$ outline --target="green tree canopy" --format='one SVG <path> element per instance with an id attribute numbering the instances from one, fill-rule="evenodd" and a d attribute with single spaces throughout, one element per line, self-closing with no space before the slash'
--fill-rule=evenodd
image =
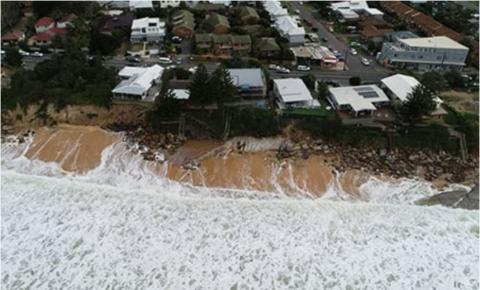
<path id="1" fill-rule="evenodd" d="M 405 101 L 400 108 L 400 112 L 404 120 L 405 120 L 411 123 L 418 121 L 421 117 L 430 113 L 436 108 L 436 104 L 434 100 L 434 93 L 430 89 L 423 85 L 419 85 L 408 95 L 406 103 Z"/>
<path id="2" fill-rule="evenodd" d="M 352 87 L 353 86 L 361 85 L 361 78 L 356 76 L 352 77 L 349 79 L 349 83 Z"/>
<path id="3" fill-rule="evenodd" d="M 428 87 L 430 89 L 436 92 L 438 92 L 444 90 L 449 86 L 444 78 L 439 72 L 435 71 L 430 71 L 424 73 L 421 78 L 421 83 Z"/>
<path id="4" fill-rule="evenodd" d="M 465 80 L 462 76 L 459 71 L 455 70 L 452 70 L 445 72 L 444 75 L 445 80 L 447 81 L 451 88 L 464 88 L 465 86 Z"/>
<path id="5" fill-rule="evenodd" d="M 208 85 L 210 89 L 210 93 L 212 100 L 220 104 L 222 104 L 226 101 L 232 100 L 237 91 L 236 87 L 234 85 L 230 74 L 223 65 L 220 65 L 213 73 L 209 80 Z"/>
<path id="6" fill-rule="evenodd" d="M 15 48 L 8 48 L 6 51 L 5 61 L 9 66 L 16 67 L 20 66 L 22 63 L 22 57 L 18 50 Z"/>
<path id="7" fill-rule="evenodd" d="M 211 94 L 211 90 L 209 87 L 208 79 L 209 81 L 209 75 L 205 65 L 201 63 L 198 66 L 191 83 L 189 87 L 190 95 L 190 99 L 192 103 L 203 106 L 212 102 Z"/>

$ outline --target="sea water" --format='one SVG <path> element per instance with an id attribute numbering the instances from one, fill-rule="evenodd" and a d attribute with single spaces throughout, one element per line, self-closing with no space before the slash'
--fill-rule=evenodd
<path id="1" fill-rule="evenodd" d="M 275 193 L 193 187 L 168 180 L 149 171 L 139 159 L 125 153 L 122 143 L 114 144 L 104 151 L 101 164 L 95 169 L 82 175 L 62 171 L 56 164 L 27 159 L 23 156 L 29 142 L 20 145 L 2 144 L 1 203 L 1 281 L 3 289 L 478 289 L 479 237 L 478 211 L 413 205 L 414 200 L 434 193 L 430 186 L 418 181 L 404 181 L 391 185 L 372 179 L 363 188 L 371 198 L 371 202 L 345 202 L 340 189 L 332 187 L 323 199 L 289 197 Z"/>

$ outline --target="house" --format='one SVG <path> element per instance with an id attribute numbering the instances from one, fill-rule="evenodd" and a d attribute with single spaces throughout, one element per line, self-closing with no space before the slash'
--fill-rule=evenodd
<path id="1" fill-rule="evenodd" d="M 389 66 L 426 71 L 434 69 L 461 69 L 465 64 L 469 49 L 457 42 L 445 36 L 438 36 L 436 37 L 429 37 L 405 39 L 400 39 L 395 42 L 391 42 L 383 43 L 381 54 L 378 59 L 383 62 L 385 66 Z"/>
<path id="2" fill-rule="evenodd" d="M 248 35 L 231 35 L 232 51 L 234 55 L 245 56 L 249 54 L 251 50 L 251 37 Z"/>
<path id="3" fill-rule="evenodd" d="M 276 19 L 283 16 L 287 16 L 288 14 L 288 10 L 282 7 L 281 3 L 278 1 L 266 1 L 262 3 L 265 9 L 269 14 L 272 21 L 276 21 L 274 20 Z"/>
<path id="4" fill-rule="evenodd" d="M 175 13 L 172 17 L 173 27 L 172 32 L 177 36 L 184 38 L 190 38 L 194 35 L 195 23 L 194 15 L 190 12 L 187 10 L 180 10 Z"/>
<path id="5" fill-rule="evenodd" d="M 134 67 L 126 66 L 118 74 L 122 79 L 121 81 L 112 91 L 114 98 L 121 99 L 132 99 L 150 101 L 154 101 L 159 92 L 158 85 L 160 81 L 163 70 L 162 66 L 156 65 L 149 67 Z"/>
<path id="6" fill-rule="evenodd" d="M 231 35 L 214 35 L 216 34 L 212 35 L 213 47 L 213 53 L 216 54 L 226 55 L 230 54 L 232 47 L 232 40 Z"/>
<path id="7" fill-rule="evenodd" d="M 399 1 L 381 1 L 380 3 L 385 11 L 388 13 L 393 14 L 400 18 L 404 22 L 410 25 L 415 27 L 424 33 L 428 36 L 445 36 L 456 41 L 462 41 L 463 35 L 445 26 L 436 20 L 432 17 L 424 14 L 409 6 Z"/>
<path id="8" fill-rule="evenodd" d="M 260 19 L 260 18 L 257 12 L 254 8 L 247 6 L 242 6 L 238 9 L 240 10 L 239 14 L 241 19 L 243 23 L 248 24 L 253 24 L 257 23 Z"/>
<path id="9" fill-rule="evenodd" d="M 375 8 L 370 8 L 365 0 L 352 0 L 350 1 L 336 2 L 331 4 L 331 9 L 340 17 L 342 21 L 346 21 L 348 22 L 355 21 L 359 20 L 362 15 L 381 18 L 383 16 L 383 12 Z"/>
<path id="10" fill-rule="evenodd" d="M 401 74 L 397 74 L 381 79 L 382 86 L 392 101 L 396 101 L 403 102 L 407 101 L 409 94 L 413 91 L 416 86 L 420 85 L 420 82 L 416 78 L 409 76 Z"/>
<path id="11" fill-rule="evenodd" d="M 281 49 L 280 48 L 275 39 L 276 38 L 268 37 L 263 37 L 265 38 L 260 38 L 260 39 L 255 46 L 255 51 L 259 56 L 264 57 L 272 57 L 277 56 Z"/>
<path id="12" fill-rule="evenodd" d="M 131 32 L 130 41 L 134 43 L 143 42 L 162 42 L 165 35 L 165 23 L 158 18 L 152 18 L 146 17 L 142 18 L 133 20 L 131 28 Z"/>
<path id="13" fill-rule="evenodd" d="M 305 29 L 298 26 L 296 21 L 290 16 L 283 16 L 276 19 L 275 26 L 279 32 L 281 36 L 287 39 L 290 43 L 297 44 L 303 44 L 305 41 Z"/>
<path id="14" fill-rule="evenodd" d="M 2 45 L 6 45 L 15 44 L 19 41 L 23 41 L 25 38 L 25 34 L 21 31 L 12 31 L 6 34 L 1 36 Z"/>
<path id="15" fill-rule="evenodd" d="M 160 8 L 164 8 L 173 7 L 171 8 L 179 7 L 181 2 L 180 0 L 160 0 Z"/>
<path id="16" fill-rule="evenodd" d="M 319 65 L 323 64 L 330 65 L 337 64 L 338 60 L 334 54 L 328 47 L 322 46 L 317 43 L 308 43 L 303 46 L 291 47 L 290 49 L 295 57 L 297 64 L 315 65 Z"/>
<path id="17" fill-rule="evenodd" d="M 78 18 L 77 17 L 75 14 L 71 13 L 71 14 L 66 15 L 59 20 L 57 21 L 56 26 L 58 28 L 66 29 L 69 26 L 73 26 L 73 21 Z"/>
<path id="18" fill-rule="evenodd" d="M 421 85 L 417 79 L 413 77 L 401 74 L 397 74 L 381 79 L 382 87 L 385 91 L 392 101 L 402 103 L 408 101 L 409 96 L 414 90 L 417 86 Z M 447 114 L 446 110 L 442 108 L 441 104 L 444 102 L 437 95 L 434 99 L 436 106 L 435 110 L 430 114 L 433 116 L 442 116 Z"/>
<path id="19" fill-rule="evenodd" d="M 212 35 L 207 33 L 202 33 L 198 34 L 199 33 L 195 34 L 195 46 L 196 52 L 197 54 L 201 54 L 209 52 L 210 49 L 212 44 Z"/>
<path id="20" fill-rule="evenodd" d="M 63 37 L 66 35 L 67 31 L 66 29 L 56 28 L 55 27 L 41 33 L 39 33 L 31 37 L 29 41 L 29 45 L 42 46 L 47 46 L 52 44 L 55 37 Z"/>
<path id="21" fill-rule="evenodd" d="M 384 92 L 376 85 L 364 85 L 360 86 L 338 87 L 329 87 L 329 94 L 327 98 L 329 102 L 337 111 L 347 113 L 354 117 L 370 116 L 375 111 L 379 108 L 389 105 L 390 101 Z"/>
<path id="22" fill-rule="evenodd" d="M 310 92 L 303 81 L 299 78 L 287 78 L 283 79 L 273 79 L 273 95 L 275 98 L 277 106 L 281 109 L 301 107 L 306 108 L 320 107 L 319 101 L 314 100 Z"/>
<path id="23" fill-rule="evenodd" d="M 37 21 L 34 26 L 36 33 L 42 33 L 54 27 L 55 23 L 52 17 L 43 17 L 38 20 Z"/>
<path id="24" fill-rule="evenodd" d="M 362 39 L 366 41 L 370 40 L 376 42 L 383 42 L 384 36 L 388 33 L 393 32 L 393 25 L 385 21 L 382 18 L 368 17 L 357 24 L 360 28 L 360 35 Z"/>
<path id="25" fill-rule="evenodd" d="M 209 15 L 208 15 L 206 19 L 205 20 L 207 24 L 211 29 L 211 33 L 212 32 L 216 34 L 224 34 L 229 32 L 230 30 L 230 25 L 228 19 L 224 16 L 217 13 L 213 13 Z"/>
<path id="26" fill-rule="evenodd" d="M 101 26 L 100 32 L 106 34 L 110 34 L 116 29 L 130 29 L 132 25 L 134 18 L 132 15 L 128 14 L 121 14 L 123 15 L 107 16 L 104 18 L 102 28 Z"/>
<path id="27" fill-rule="evenodd" d="M 153 5 L 152 0 L 130 0 L 129 2 L 129 6 L 130 10 L 143 9 L 153 9 Z"/>
<path id="28" fill-rule="evenodd" d="M 237 88 L 239 95 L 244 98 L 265 98 L 267 89 L 265 77 L 261 69 L 257 68 L 247 68 L 243 69 L 229 69 L 228 71 L 234 84 Z"/>

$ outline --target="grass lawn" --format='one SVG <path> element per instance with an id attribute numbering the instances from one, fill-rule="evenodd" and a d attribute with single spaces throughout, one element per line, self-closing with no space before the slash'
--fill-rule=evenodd
<path id="1" fill-rule="evenodd" d="M 336 114 L 332 107 L 329 111 L 325 108 L 330 105 L 325 101 L 320 101 L 321 104 L 319 108 L 298 108 L 286 109 L 282 112 L 287 115 L 289 116 L 304 117 L 318 117 L 325 118 L 332 117 L 336 115 Z"/>

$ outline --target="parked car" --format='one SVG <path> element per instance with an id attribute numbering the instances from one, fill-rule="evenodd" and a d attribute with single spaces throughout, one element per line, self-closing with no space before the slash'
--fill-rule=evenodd
<path id="1" fill-rule="evenodd" d="M 284 67 L 279 67 L 281 66 L 277 67 L 276 72 L 279 73 L 284 73 L 286 74 L 290 73 L 290 70 Z"/>
<path id="2" fill-rule="evenodd" d="M 19 53 L 23 56 L 29 56 L 30 54 L 30 53 L 25 51 L 21 49 L 19 49 Z"/>
<path id="3" fill-rule="evenodd" d="M 174 36 L 171 38 L 172 42 L 177 43 L 181 43 L 183 39 L 181 37 L 177 36 Z"/>
<path id="4" fill-rule="evenodd" d="M 271 70 L 277 70 L 279 67 L 280 66 L 273 64 L 271 64 L 267 67 Z"/>
<path id="5" fill-rule="evenodd" d="M 296 9 L 293 11 L 297 14 L 300 14 L 300 11 L 297 9 Z"/>
<path id="6" fill-rule="evenodd" d="M 167 57 L 159 57 L 158 59 L 160 63 L 165 64 L 171 64 L 173 61 L 172 62 L 171 58 Z"/>
<path id="7" fill-rule="evenodd" d="M 38 52 L 34 52 L 33 51 L 32 56 L 38 57 L 42 57 L 45 55 L 43 53 L 36 51 Z"/>
<path id="8" fill-rule="evenodd" d="M 326 84 L 330 86 L 336 87 L 340 87 L 340 86 L 339 82 L 330 80 L 329 81 L 325 81 Z"/>
<path id="9" fill-rule="evenodd" d="M 322 39 L 320 39 L 324 42 L 327 42 L 328 41 L 326 37 L 322 37 Z"/>
<path id="10" fill-rule="evenodd" d="M 1 55 L 4 55 L 6 53 L 5 50 L 1 50 Z"/>
<path id="11" fill-rule="evenodd" d="M 193 74 L 196 72 L 197 68 L 197 66 L 195 66 L 190 68 L 189 67 L 188 71 Z"/>
<path id="12" fill-rule="evenodd" d="M 175 61 L 175 63 L 179 65 L 183 63 L 183 58 L 181 57 L 177 57 Z"/>
<path id="13" fill-rule="evenodd" d="M 133 63 L 140 63 L 142 61 L 140 57 L 138 56 L 127 56 L 125 59 L 130 62 Z"/>
<path id="14" fill-rule="evenodd" d="M 367 59 L 363 57 L 361 59 L 361 63 L 366 66 L 369 66 L 370 65 L 370 61 Z"/>
<path id="15" fill-rule="evenodd" d="M 176 68 L 176 65 L 170 65 L 165 68 L 167 69 L 171 69 L 169 70 L 174 69 Z"/>
<path id="16" fill-rule="evenodd" d="M 358 53 L 356 49 L 355 48 L 351 48 L 350 51 L 351 54 L 353 55 L 357 55 Z"/>
<path id="17" fill-rule="evenodd" d="M 328 30 L 331 32 L 334 32 L 333 26 L 329 26 Z"/>
<path id="18" fill-rule="evenodd" d="M 310 67 L 306 65 L 298 65 L 297 68 L 298 71 L 310 71 Z"/>
<path id="19" fill-rule="evenodd" d="M 350 46 L 354 47 L 359 46 L 360 46 L 360 43 L 354 41 L 350 43 Z"/>

